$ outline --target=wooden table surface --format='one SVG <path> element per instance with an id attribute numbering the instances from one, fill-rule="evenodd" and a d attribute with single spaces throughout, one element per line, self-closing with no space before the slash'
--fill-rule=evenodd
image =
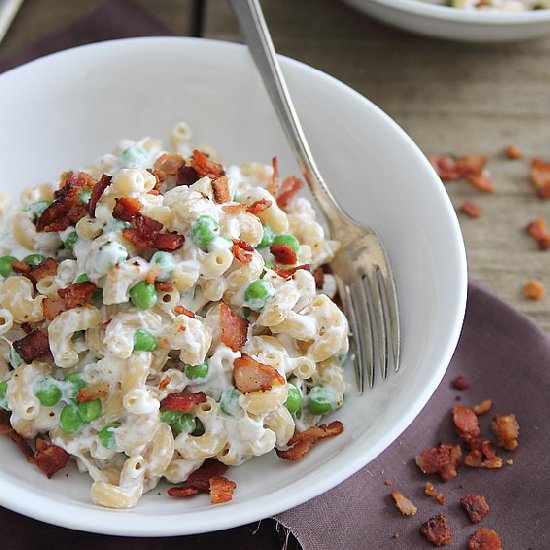
<path id="1" fill-rule="evenodd" d="M 525 225 L 537 216 L 550 218 L 550 203 L 535 198 L 528 176 L 529 159 L 536 155 L 550 160 L 550 38 L 506 45 L 462 44 L 410 35 L 378 23 L 337 0 L 263 0 L 262 4 L 278 51 L 325 71 L 347 83 L 378 105 L 399 123 L 426 153 L 486 154 L 489 158 L 489 167 L 497 188 L 495 194 L 482 194 L 466 182 L 450 182 L 446 187 L 453 203 L 457 208 L 465 199 L 473 199 L 482 208 L 482 216 L 476 220 L 458 215 L 466 243 L 470 276 L 482 282 L 505 300 L 538 321 L 546 330 L 550 332 L 550 296 L 538 302 L 529 301 L 522 296 L 522 286 L 530 278 L 540 279 L 550 290 L 549 252 L 541 252 L 525 233 Z M 26 0 L 0 50 L 2 55 L 12 53 L 42 37 L 60 29 L 97 8 L 100 0 Z M 192 0 L 134 0 L 177 34 L 190 34 Z M 204 36 L 234 41 L 240 41 L 237 23 L 224 0 L 208 0 L 205 11 Z M 511 142 L 525 151 L 525 160 L 511 161 L 504 158 L 503 148 Z"/>

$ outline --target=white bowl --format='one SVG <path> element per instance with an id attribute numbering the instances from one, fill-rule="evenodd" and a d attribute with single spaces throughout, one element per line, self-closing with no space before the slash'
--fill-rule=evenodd
<path id="1" fill-rule="evenodd" d="M 491 12 L 480 10 L 463 10 L 415 0 L 344 0 L 345 2 L 382 21 L 411 32 L 447 39 L 472 42 L 504 42 L 530 39 L 550 34 L 550 9 L 515 13 L 507 12 Z"/>
<path id="2" fill-rule="evenodd" d="M 144 496 L 135 510 L 120 512 L 98 508 L 89 501 L 89 477 L 71 471 L 68 479 L 62 472 L 50 480 L 24 461 L 11 441 L 0 440 L 0 504 L 28 516 L 70 528 L 113 534 L 157 536 L 193 533 L 230 528 L 263 518 L 297 505 L 337 485 L 387 448 L 415 418 L 441 381 L 459 336 L 465 305 L 467 280 L 464 247 L 457 220 L 442 184 L 417 146 L 387 115 L 363 97 L 334 78 L 295 61 L 281 57 L 281 63 L 320 168 L 345 208 L 356 218 L 375 227 L 387 245 L 396 274 L 401 304 L 403 340 L 402 370 L 360 397 L 352 385 L 344 407 L 334 415 L 346 425 L 344 435 L 318 445 L 306 459 L 296 464 L 277 459 L 273 453 L 230 470 L 228 475 L 239 484 L 232 503 L 212 507 L 205 495 L 186 500 L 169 498 L 164 486 Z M 112 41 L 72 49 L 34 62 L 0 76 L 0 149 L 2 160 L 1 190 L 15 193 L 26 185 L 56 179 L 64 169 L 82 167 L 125 137 L 138 138 L 147 135 L 167 138 L 173 122 L 186 119 L 194 129 L 198 142 L 214 144 L 228 163 L 254 159 L 268 163 L 273 155 L 279 156 L 282 175 L 298 172 L 247 49 L 240 45 L 199 39 L 155 37 Z"/>

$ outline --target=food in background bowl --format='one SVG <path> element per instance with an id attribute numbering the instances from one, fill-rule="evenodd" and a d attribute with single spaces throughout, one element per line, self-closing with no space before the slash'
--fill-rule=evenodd
<path id="1" fill-rule="evenodd" d="M 546 9 L 550 8 L 550 2 L 547 0 L 447 0 L 445 4 L 449 7 L 471 10 L 503 11 L 506 12 L 518 12 L 541 9 Z"/>
<path id="2" fill-rule="evenodd" d="M 303 183 L 295 176 L 280 180 L 275 159 L 272 167 L 253 162 L 225 168 L 190 144 L 191 130 L 182 122 L 171 132 L 175 152 L 167 153 L 158 139 L 125 140 L 91 167 L 63 174 L 57 190 L 45 183 L 22 192 L 23 208 L 10 220 L 17 245 L 30 249 L 21 260 L 5 241 L 5 255 L 0 257 L 1 407 L 11 415 L 12 434 L 25 449 L 25 440 L 37 440 L 27 452 L 49 477 L 75 458 L 78 468 L 92 476 L 91 496 L 94 503 L 111 508 L 131 508 L 163 478 L 173 483 L 182 483 L 209 458 L 233 466 L 276 449 L 280 459 L 302 459 L 317 439 L 342 433 L 341 422 L 310 429 L 344 403 L 343 361 L 348 349 L 348 324 L 333 299 L 337 288 L 333 276 L 322 269 L 333 257 L 339 243 L 326 238 L 308 199 L 296 196 Z M 198 487 L 190 486 L 169 494 L 190 497 Z M 219 497 L 210 488 L 212 502 L 222 502 Z"/>

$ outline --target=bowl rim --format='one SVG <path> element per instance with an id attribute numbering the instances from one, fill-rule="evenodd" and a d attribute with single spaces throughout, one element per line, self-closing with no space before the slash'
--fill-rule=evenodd
<path id="1" fill-rule="evenodd" d="M 546 9 L 520 12 L 494 12 L 479 10 L 465 10 L 453 8 L 447 6 L 421 2 L 420 0 L 365 0 L 365 1 L 381 5 L 391 9 L 429 18 L 454 22 L 459 23 L 466 23 L 476 25 L 489 25 L 497 27 L 517 24 L 520 25 L 526 25 L 550 21 L 550 9 Z M 350 0 L 355 3 L 358 0 Z"/>
<path id="2" fill-rule="evenodd" d="M 336 486 L 373 460 L 400 436 L 422 410 L 441 382 L 460 336 L 466 306 L 467 288 L 467 269 L 465 247 L 457 217 L 444 187 L 426 157 L 408 134 L 388 115 L 364 96 L 333 76 L 294 59 L 279 55 L 279 60 L 283 68 L 290 67 L 299 72 L 306 73 L 313 71 L 324 80 L 359 101 L 385 124 L 392 128 L 397 142 L 414 154 L 419 166 L 424 166 L 427 178 L 431 178 L 440 204 L 445 208 L 451 234 L 455 245 L 453 254 L 458 270 L 457 276 L 458 286 L 449 306 L 453 319 L 444 351 L 439 353 L 439 365 L 419 396 L 408 405 L 402 417 L 376 444 L 345 463 L 343 467 L 331 470 L 331 477 L 316 476 L 314 484 L 308 475 L 303 477 L 311 483 L 299 491 L 286 491 L 286 486 L 266 495 L 254 499 L 254 506 L 236 501 L 231 504 L 231 508 L 216 507 L 212 514 L 197 510 L 183 512 L 193 519 L 185 523 L 173 522 L 174 515 L 166 515 L 161 522 L 158 517 L 147 516 L 147 521 L 138 521 L 140 515 L 129 521 L 124 521 L 124 512 L 97 507 L 90 503 L 87 513 L 74 514 L 79 508 L 68 502 L 56 501 L 54 507 L 50 498 L 37 493 L 29 500 L 28 489 L 20 488 L 15 482 L 0 477 L 0 504 L 14 511 L 47 523 L 67 528 L 114 535 L 159 537 L 192 534 L 230 528 L 267 518 L 297 506 Z M 108 51 L 110 55 L 117 55 L 126 48 L 134 45 L 147 43 L 148 48 L 154 47 L 154 43 L 165 44 L 173 43 L 173 47 L 184 47 L 188 43 L 196 46 L 244 51 L 247 46 L 227 41 L 190 37 L 154 36 L 110 40 L 74 47 L 42 57 L 0 74 L 0 86 L 15 73 L 32 70 L 34 65 L 47 63 L 55 59 L 95 50 L 101 55 Z"/>

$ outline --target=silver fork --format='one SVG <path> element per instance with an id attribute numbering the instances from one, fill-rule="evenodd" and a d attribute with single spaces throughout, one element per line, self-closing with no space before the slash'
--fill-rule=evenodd
<path id="1" fill-rule="evenodd" d="M 377 370 L 382 379 L 386 378 L 390 363 L 396 372 L 399 368 L 400 336 L 397 292 L 388 256 L 380 239 L 372 228 L 362 226 L 350 218 L 341 208 L 319 173 L 292 102 L 275 54 L 273 43 L 258 0 L 230 0 L 232 7 L 238 18 L 243 35 L 268 92 L 281 124 L 310 189 L 327 221 L 332 238 L 339 240 L 343 244 L 331 266 L 337 281 L 344 308 L 350 327 L 350 350 L 354 362 L 356 385 L 361 394 L 364 389 L 365 372 L 370 386 L 374 386 Z"/>

